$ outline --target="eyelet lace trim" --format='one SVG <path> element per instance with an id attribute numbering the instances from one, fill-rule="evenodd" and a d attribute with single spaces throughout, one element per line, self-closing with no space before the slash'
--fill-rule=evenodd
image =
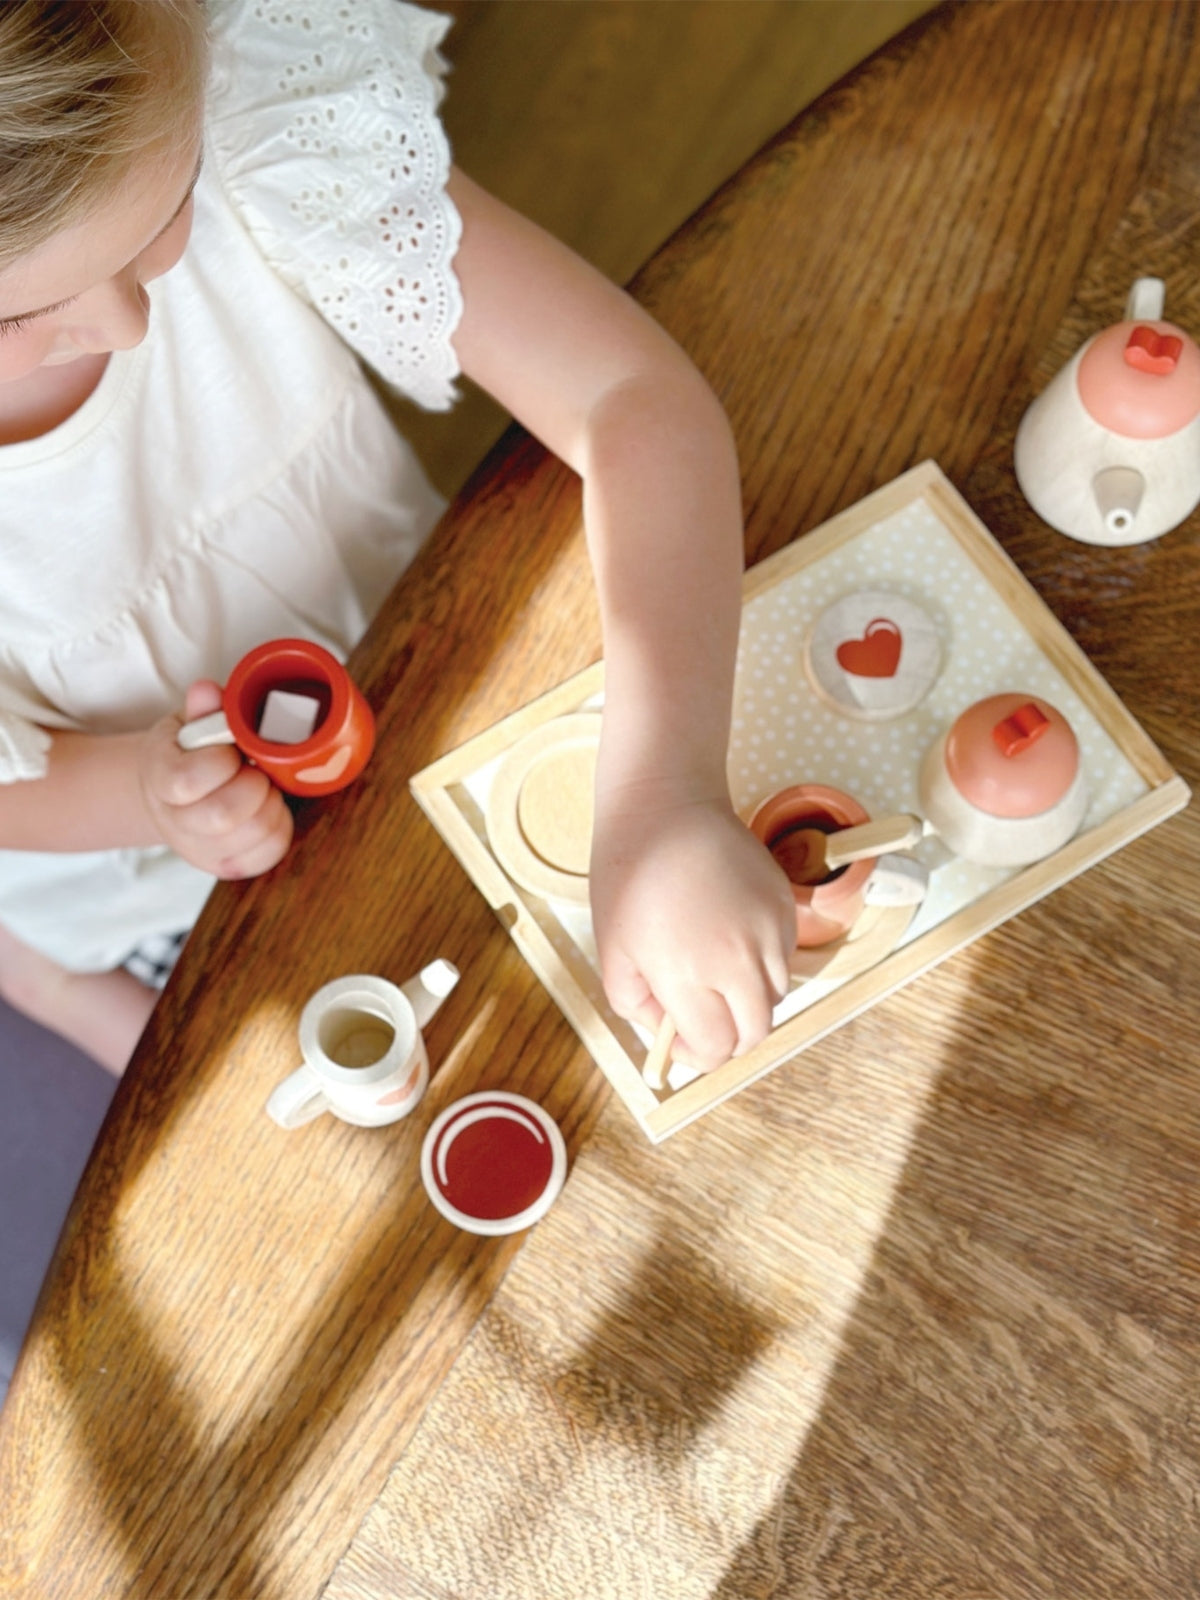
<path id="1" fill-rule="evenodd" d="M 437 50 L 450 19 L 394 0 L 236 0 L 212 7 L 213 61 L 209 106 L 212 143 L 226 191 L 273 268 L 383 377 L 428 410 L 445 410 L 457 399 L 453 382 L 460 369 L 450 340 L 462 314 L 462 297 L 452 265 L 462 226 L 445 190 L 450 168 L 450 149 L 437 114 L 446 64 Z"/>

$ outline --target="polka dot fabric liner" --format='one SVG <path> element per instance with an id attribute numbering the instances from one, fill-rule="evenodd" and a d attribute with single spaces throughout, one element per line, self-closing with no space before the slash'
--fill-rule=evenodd
<path id="1" fill-rule="evenodd" d="M 917 785 L 923 754 L 969 704 L 992 694 L 1014 690 L 1042 697 L 1061 711 L 1076 732 L 1091 795 L 1083 830 L 1102 822 L 1148 791 L 1145 782 L 922 497 L 750 601 L 744 607 L 729 764 L 733 800 L 743 816 L 775 791 L 797 782 L 827 783 L 856 797 L 873 817 L 904 811 L 920 813 Z M 812 691 L 804 668 L 804 641 L 821 612 L 844 595 L 863 589 L 890 590 L 919 603 L 938 628 L 943 654 L 940 676 L 916 709 L 890 722 L 863 723 L 837 713 Z M 954 857 L 935 839 L 928 839 L 914 852 L 933 870 L 928 894 L 903 942 L 908 942 L 1016 874 L 1017 868 L 985 868 Z"/>
<path id="2" fill-rule="evenodd" d="M 767 796 L 794 783 L 818 781 L 855 796 L 873 817 L 904 811 L 919 813 L 918 768 L 925 751 L 969 704 L 990 694 L 1015 690 L 1039 696 L 1062 710 L 1077 734 L 1091 795 L 1084 830 L 1102 822 L 1147 792 L 1147 785 L 923 497 L 916 499 L 744 604 L 728 769 L 734 803 L 744 818 Z M 899 593 L 920 605 L 938 628 L 943 654 L 940 675 L 917 708 L 891 721 L 867 723 L 842 715 L 817 696 L 803 665 L 805 640 L 820 614 L 843 595 L 866 589 Z M 955 857 L 934 837 L 913 852 L 931 869 L 929 891 L 900 945 L 907 943 L 966 907 L 1022 869 L 981 867 Z M 598 965 L 588 909 L 551 901 L 556 947 L 574 946 L 595 969 Z M 794 989 L 773 1015 L 776 1027 L 839 985 L 815 978 Z M 490 762 L 465 779 L 466 786 L 482 810 L 499 761 Z M 579 708 L 599 706 L 597 697 Z"/>

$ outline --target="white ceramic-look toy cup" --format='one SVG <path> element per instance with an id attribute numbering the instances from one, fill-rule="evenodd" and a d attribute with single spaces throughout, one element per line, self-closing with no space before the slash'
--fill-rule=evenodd
<path id="1" fill-rule="evenodd" d="M 428 1059 L 421 1031 L 459 980 L 458 969 L 450 962 L 441 958 L 426 966 L 416 977 L 399 986 L 372 974 L 341 977 L 322 987 L 305 1006 L 298 1031 L 303 1064 L 274 1089 L 267 1103 L 267 1112 L 279 1126 L 291 1130 L 327 1111 L 342 1120 L 360 1126 L 383 1126 L 402 1119 L 418 1104 L 428 1083 Z"/>

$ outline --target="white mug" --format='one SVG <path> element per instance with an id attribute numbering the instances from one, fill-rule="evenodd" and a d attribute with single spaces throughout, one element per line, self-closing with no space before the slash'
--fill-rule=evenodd
<path id="1" fill-rule="evenodd" d="M 404 1118 L 418 1104 L 428 1083 L 428 1059 L 421 1030 L 456 984 L 460 973 L 451 962 L 439 958 L 401 987 L 371 974 L 345 976 L 323 986 L 306 1004 L 298 1027 L 302 1065 L 273 1090 L 266 1111 L 281 1128 L 293 1129 L 328 1111 L 341 1120 L 360 1126 L 383 1126 Z"/>

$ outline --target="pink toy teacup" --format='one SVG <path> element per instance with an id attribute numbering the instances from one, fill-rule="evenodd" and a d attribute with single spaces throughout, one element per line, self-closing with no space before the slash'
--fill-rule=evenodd
<path id="1" fill-rule="evenodd" d="M 788 838 L 802 829 L 818 829 L 828 834 L 869 822 L 866 810 L 851 796 L 822 784 L 804 784 L 786 788 L 764 801 L 753 814 L 748 825 L 788 872 L 789 862 Z M 868 858 L 830 872 L 815 882 L 798 881 L 789 873 L 796 905 L 797 947 L 819 947 L 840 937 L 852 927 L 863 910 L 865 888 L 875 866 L 875 858 Z"/>

